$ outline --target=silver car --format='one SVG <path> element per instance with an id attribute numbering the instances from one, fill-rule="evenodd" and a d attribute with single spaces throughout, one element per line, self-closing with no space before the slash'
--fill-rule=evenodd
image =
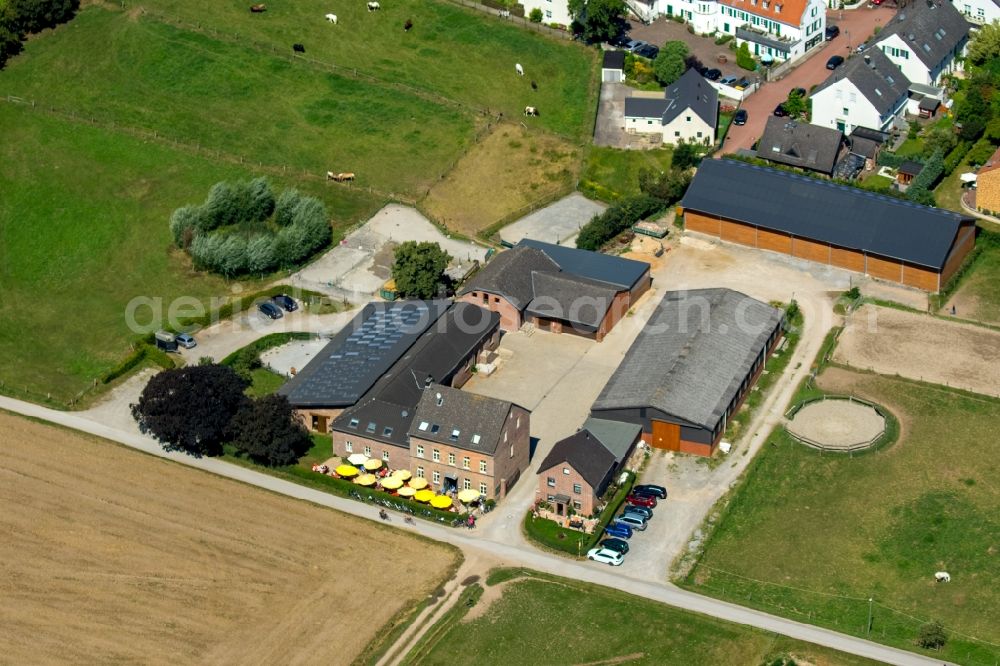
<path id="1" fill-rule="evenodd" d="M 634 530 L 642 531 L 647 528 L 647 521 L 642 517 L 633 513 L 626 513 L 617 517 L 616 520 L 620 523 L 626 524 Z"/>

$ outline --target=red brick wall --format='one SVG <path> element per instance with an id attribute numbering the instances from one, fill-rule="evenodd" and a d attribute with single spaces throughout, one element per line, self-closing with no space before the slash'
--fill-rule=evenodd
<path id="1" fill-rule="evenodd" d="M 596 501 L 594 490 L 573 467 L 567 463 L 563 462 L 547 470 L 540 470 L 538 477 L 538 483 L 537 498 L 552 503 L 554 511 L 555 505 L 548 497 L 561 494 L 568 496 L 571 504 L 577 500 L 580 504 L 579 508 L 573 507 L 577 512 L 586 516 L 590 516 L 594 513 Z M 580 486 L 580 493 L 574 492 L 574 485 Z M 549 485 L 550 478 L 554 485 Z"/>
<path id="2" fill-rule="evenodd" d="M 329 428 L 335 418 L 341 414 L 343 410 L 342 408 L 331 408 L 327 409 L 319 408 L 304 408 L 295 410 L 297 416 L 310 431 L 329 432 Z M 326 417 L 327 423 L 326 429 L 320 429 L 321 417 Z"/>
<path id="3" fill-rule="evenodd" d="M 459 300 L 499 313 L 501 318 L 500 325 L 502 330 L 510 332 L 516 331 L 520 328 L 523 321 L 521 312 L 512 304 L 503 297 L 498 295 L 480 291 L 474 291 L 461 296 Z"/>

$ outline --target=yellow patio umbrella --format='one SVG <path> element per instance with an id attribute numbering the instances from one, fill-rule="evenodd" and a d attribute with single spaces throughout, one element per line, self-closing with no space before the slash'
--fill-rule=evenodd
<path id="1" fill-rule="evenodd" d="M 422 478 L 415 478 L 410 480 L 408 485 L 413 488 L 417 490 L 423 489 L 427 487 L 428 483 L 426 479 Z"/>
<path id="2" fill-rule="evenodd" d="M 382 488 L 390 490 L 395 490 L 400 488 L 404 484 L 403 480 L 397 477 L 392 476 L 388 476 L 381 481 Z"/>
<path id="3" fill-rule="evenodd" d="M 377 479 L 374 475 L 370 474 L 364 474 L 355 479 L 355 483 L 359 485 L 366 486 L 372 486 L 376 483 Z"/>
<path id="4" fill-rule="evenodd" d="M 430 504 L 434 507 L 440 509 L 444 509 L 449 508 L 452 504 L 452 500 L 449 496 L 445 495 L 438 495 L 431 498 Z"/>
<path id="5" fill-rule="evenodd" d="M 481 495 L 478 492 L 472 489 L 464 489 L 459 491 L 457 496 L 459 501 L 463 503 L 471 503 L 477 501 Z"/>
<path id="6" fill-rule="evenodd" d="M 350 465 L 342 464 L 335 468 L 335 472 L 338 476 L 343 477 L 350 477 L 355 476 L 359 474 L 359 470 L 355 467 Z"/>
<path id="7" fill-rule="evenodd" d="M 403 487 L 398 490 L 398 495 L 402 497 L 413 497 L 418 491 L 410 487 Z"/>
<path id="8" fill-rule="evenodd" d="M 400 479 L 405 482 L 411 479 L 412 475 L 410 471 L 403 469 L 399 469 L 394 471 L 391 475 Z"/>
<path id="9" fill-rule="evenodd" d="M 432 490 L 427 489 L 423 489 L 416 492 L 414 496 L 414 500 L 421 502 L 429 502 L 435 496 Z"/>
<path id="10" fill-rule="evenodd" d="M 378 459 L 372 458 L 364 462 L 363 465 L 365 469 L 371 471 L 378 470 L 382 465 L 382 461 Z"/>

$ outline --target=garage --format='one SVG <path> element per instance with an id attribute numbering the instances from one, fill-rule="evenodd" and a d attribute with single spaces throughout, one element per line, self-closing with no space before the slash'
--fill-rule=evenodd
<path id="1" fill-rule="evenodd" d="M 602 82 L 616 83 L 620 83 L 624 82 L 625 77 L 624 73 L 625 55 L 623 51 L 612 50 L 604 52 L 602 67 Z"/>

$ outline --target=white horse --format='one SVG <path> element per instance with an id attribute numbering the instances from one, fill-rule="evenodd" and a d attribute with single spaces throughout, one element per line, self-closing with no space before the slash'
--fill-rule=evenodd
<path id="1" fill-rule="evenodd" d="M 950 582 L 951 578 L 949 573 L 944 571 L 939 571 L 934 574 L 935 580 L 940 583 L 945 581 L 945 583 Z"/>
<path id="2" fill-rule="evenodd" d="M 369 12 L 379 10 L 380 8 L 380 3 L 376 1 L 368 1 L 367 4 L 367 8 Z"/>
<path id="3" fill-rule="evenodd" d="M 515 65 L 515 69 L 516 73 L 520 76 L 524 76 L 524 70 L 521 64 L 520 63 L 516 63 Z"/>
<path id="4" fill-rule="evenodd" d="M 329 13 L 325 15 L 325 19 L 329 22 L 335 25 L 338 23 L 338 19 L 337 15 L 330 13 Z"/>
<path id="5" fill-rule="evenodd" d="M 537 108 L 532 106 L 526 106 L 524 110 L 524 114 L 527 118 L 527 116 L 534 116 L 538 117 L 539 113 Z"/>

